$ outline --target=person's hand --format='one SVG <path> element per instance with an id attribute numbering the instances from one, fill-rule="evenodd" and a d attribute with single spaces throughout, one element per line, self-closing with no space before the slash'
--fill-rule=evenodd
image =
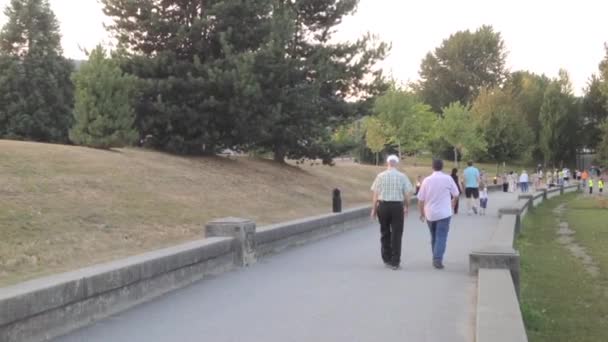
<path id="1" fill-rule="evenodd" d="M 404 217 L 407 217 L 409 212 L 409 207 L 404 207 L 403 213 L 404 211 Z"/>
<path id="2" fill-rule="evenodd" d="M 421 214 L 419 218 L 422 223 L 423 221 L 423 224 L 426 220 L 425 216 Z"/>
<path id="3" fill-rule="evenodd" d="M 371 211 L 370 216 L 373 219 L 375 219 L 376 215 L 376 209 L 374 206 Z"/>

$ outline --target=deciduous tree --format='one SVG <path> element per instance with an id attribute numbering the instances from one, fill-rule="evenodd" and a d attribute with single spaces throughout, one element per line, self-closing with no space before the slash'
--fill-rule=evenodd
<path id="1" fill-rule="evenodd" d="M 471 158 L 486 153 L 486 142 L 471 114 L 470 110 L 465 106 L 457 102 L 455 102 L 443 109 L 443 117 L 439 123 L 439 135 L 453 148 L 454 154 L 454 161 L 457 166 L 458 162 L 459 153 L 466 157 Z"/>
<path id="2" fill-rule="evenodd" d="M 430 104 L 435 111 L 439 113 L 441 109 L 454 102 L 459 102 L 464 105 L 470 105 L 482 88 L 492 88 L 502 84 L 506 77 L 505 62 L 506 54 L 505 45 L 500 33 L 494 31 L 491 26 L 483 26 L 473 32 L 469 31 L 459 31 L 443 41 L 441 45 L 433 52 L 429 52 L 422 62 L 420 70 L 421 81 L 417 87 L 424 102 Z"/>
<path id="3" fill-rule="evenodd" d="M 487 143 L 487 153 L 495 161 L 506 161 L 523 158 L 533 148 L 534 140 L 534 135 L 527 121 L 524 113 L 512 92 L 509 88 L 483 89 L 472 106 L 472 113 L 483 133 L 484 138 Z"/>

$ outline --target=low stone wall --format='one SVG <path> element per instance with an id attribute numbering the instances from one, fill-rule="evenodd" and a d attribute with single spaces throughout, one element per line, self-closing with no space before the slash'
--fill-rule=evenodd
<path id="1" fill-rule="evenodd" d="M 233 238 L 212 238 L 193 242 L 75 271 L 25 282 L 14 286 L 0 289 L 0 342 L 19 342 L 48 340 L 89 324 L 97 320 L 125 310 L 175 289 L 183 287 L 209 276 L 224 272 L 233 268 Z"/>
<path id="2" fill-rule="evenodd" d="M 519 293 L 520 265 L 520 254 L 514 247 L 515 240 L 518 234 L 525 229 L 522 223 L 522 218 L 545 200 L 565 193 L 574 192 L 580 189 L 578 185 L 571 186 L 551 189 L 531 194 L 520 195 L 518 199 L 509 207 L 499 209 L 499 222 L 487 245 L 475 251 L 470 254 L 470 273 L 478 276 L 478 292 L 476 338 L 477 342 L 498 342 L 502 341 L 517 342 L 527 342 L 527 337 L 518 302 Z"/>
<path id="3" fill-rule="evenodd" d="M 369 214 L 371 206 L 346 210 L 341 213 L 329 214 L 262 227 L 257 232 L 255 222 L 237 218 L 224 218 L 209 223 L 205 226 L 207 239 L 193 242 L 75 271 L 34 280 L 0 289 L 0 342 L 32 342 L 48 340 L 65 334 L 174 290 L 184 287 L 212 275 L 216 275 L 240 267 L 246 267 L 256 262 L 257 258 L 355 228 L 372 224 Z"/>
<path id="4" fill-rule="evenodd" d="M 260 257 L 270 254 L 278 253 L 288 248 L 308 243 L 322 239 L 332 235 L 347 231 L 351 229 L 369 225 L 373 223 L 370 217 L 371 205 L 359 208 L 347 210 L 338 214 L 328 214 L 315 217 L 262 227 L 257 231 L 255 236 L 256 252 L 257 256 Z"/>

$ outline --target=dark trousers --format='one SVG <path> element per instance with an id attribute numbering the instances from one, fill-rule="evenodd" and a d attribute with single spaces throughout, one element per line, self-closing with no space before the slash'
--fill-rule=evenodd
<path id="1" fill-rule="evenodd" d="M 381 237 L 381 252 L 382 258 L 385 263 L 389 263 L 393 265 L 400 265 L 401 249 L 404 221 L 404 206 L 403 202 L 379 202 L 378 215 L 380 225 Z"/>

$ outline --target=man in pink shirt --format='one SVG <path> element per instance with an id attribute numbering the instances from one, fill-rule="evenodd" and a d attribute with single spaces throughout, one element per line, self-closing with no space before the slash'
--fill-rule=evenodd
<path id="1" fill-rule="evenodd" d="M 443 257 L 445 252 L 450 222 L 455 202 L 459 195 L 459 190 L 451 177 L 443 172 L 443 161 L 435 159 L 432 165 L 434 171 L 431 176 L 424 179 L 418 194 L 418 206 L 420 210 L 420 219 L 427 222 L 430 232 L 433 257 L 433 266 L 437 269 L 443 269 Z"/>

